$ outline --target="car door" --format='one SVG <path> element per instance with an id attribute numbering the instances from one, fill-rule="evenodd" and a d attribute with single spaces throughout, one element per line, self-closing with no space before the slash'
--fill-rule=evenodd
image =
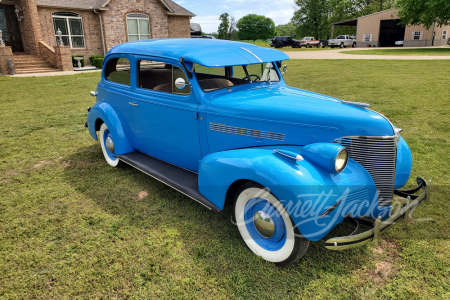
<path id="1" fill-rule="evenodd" d="M 138 142 L 136 149 L 142 152 L 162 160 L 189 170 L 198 171 L 199 163 L 201 157 L 197 116 L 198 106 L 197 100 L 189 85 L 180 90 L 175 87 L 174 82 L 177 78 L 183 78 L 187 83 L 188 80 L 180 64 L 176 61 L 144 57 L 135 57 L 135 64 L 137 68 L 136 77 L 137 81 L 134 99 L 134 132 Z"/>
<path id="2" fill-rule="evenodd" d="M 122 54 L 109 56 L 103 69 L 101 85 L 99 89 L 98 99 L 101 101 L 107 101 L 114 109 L 118 115 L 130 143 L 133 148 L 137 148 L 137 141 L 134 132 L 134 107 L 132 82 L 136 80 L 133 75 L 134 68 L 132 64 L 130 64 L 131 56 Z"/>
<path id="3" fill-rule="evenodd" d="M 288 37 L 287 40 L 287 45 L 292 46 L 293 42 L 291 37 Z"/>

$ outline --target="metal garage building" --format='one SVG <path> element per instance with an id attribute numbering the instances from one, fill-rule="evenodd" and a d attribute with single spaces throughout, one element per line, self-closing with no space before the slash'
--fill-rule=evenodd
<path id="1" fill-rule="evenodd" d="M 357 26 L 356 37 L 358 47 L 391 47 L 395 46 L 395 41 L 404 40 L 404 47 L 437 46 L 447 45 L 447 41 L 450 36 L 450 26 L 433 26 L 427 30 L 423 25 L 411 26 L 405 26 L 399 25 L 400 20 L 397 9 L 390 9 L 355 19 L 334 23 L 332 25 L 332 35 L 337 26 Z"/>

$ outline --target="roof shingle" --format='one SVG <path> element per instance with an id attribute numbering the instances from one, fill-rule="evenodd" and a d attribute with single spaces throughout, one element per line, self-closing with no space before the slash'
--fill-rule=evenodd
<path id="1" fill-rule="evenodd" d="M 36 2 L 38 6 L 49 6 L 65 8 L 80 9 L 94 9 L 102 7 L 104 4 L 110 2 L 107 0 L 37 0 Z M 169 14 L 194 17 L 196 15 L 191 12 L 176 3 L 171 0 L 159 0 L 168 6 L 173 12 L 169 12 Z"/>

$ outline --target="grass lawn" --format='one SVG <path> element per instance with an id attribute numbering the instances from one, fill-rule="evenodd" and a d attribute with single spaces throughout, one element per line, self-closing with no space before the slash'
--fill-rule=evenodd
<path id="1" fill-rule="evenodd" d="M 248 43 L 255 45 L 266 48 L 270 48 L 278 50 L 285 52 L 298 51 L 314 51 L 331 50 L 331 48 L 330 47 L 320 48 L 315 47 L 307 48 L 304 47 L 300 48 L 292 48 L 291 46 L 280 48 L 282 49 L 278 48 L 270 47 L 269 42 L 264 40 L 257 40 L 254 42 L 251 40 L 243 40 L 239 42 L 243 42 Z"/>
<path id="2" fill-rule="evenodd" d="M 371 103 L 371 108 L 385 114 L 397 127 L 404 128 L 403 135 L 411 147 L 414 160 L 412 177 L 419 176 L 433 180 L 432 203 L 419 208 L 414 217 L 431 217 L 435 221 L 399 224 L 384 234 L 379 248 L 368 246 L 342 252 L 335 252 L 324 249 L 324 240 L 312 244 L 301 261 L 289 268 L 280 268 L 257 257 L 246 247 L 237 229 L 230 221 L 230 209 L 216 215 L 199 204 L 133 168 L 113 169 L 104 161 L 99 143 L 92 139 L 82 124 L 86 119 L 86 108 L 95 104 L 88 92 L 95 89 L 100 73 L 89 73 L 70 76 L 27 78 L 0 77 L 0 299 L 32 299 L 116 298 L 147 299 L 156 297 L 185 299 L 204 298 L 262 298 L 347 299 L 450 299 L 450 293 L 450 198 L 449 194 L 450 172 L 450 90 L 448 85 L 450 61 L 291 60 L 286 78 L 288 84 L 348 100 Z M 326 238 L 349 231 L 347 224 L 334 229 Z M 340 70 L 339 75 L 327 75 L 326 70 Z"/>
<path id="3" fill-rule="evenodd" d="M 391 55 L 422 56 L 450 56 L 450 47 L 446 48 L 430 48 L 416 49 L 418 48 L 410 49 L 406 48 L 392 49 L 377 49 L 363 50 L 341 51 L 340 53 L 348 54 L 363 55 Z"/>

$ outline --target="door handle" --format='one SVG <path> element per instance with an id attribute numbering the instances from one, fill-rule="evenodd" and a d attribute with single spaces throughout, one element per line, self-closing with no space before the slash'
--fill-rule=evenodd
<path id="1" fill-rule="evenodd" d="M 129 105 L 135 106 L 139 106 L 140 105 L 134 102 L 129 102 Z"/>

